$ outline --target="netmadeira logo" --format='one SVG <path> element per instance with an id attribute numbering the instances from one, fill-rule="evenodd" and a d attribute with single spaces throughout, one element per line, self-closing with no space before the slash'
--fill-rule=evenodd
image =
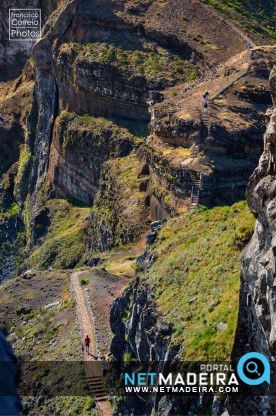
<path id="1" fill-rule="evenodd" d="M 262 384 L 264 382 L 270 383 L 270 364 L 267 358 L 263 354 L 256 352 L 251 352 L 242 356 L 239 361 L 237 367 L 237 372 L 240 379 L 245 383 L 253 386 Z"/>
<path id="2" fill-rule="evenodd" d="M 165 374 L 154 372 L 139 372 L 125 373 L 124 378 L 126 392 L 148 392 L 158 392 L 193 393 L 208 393 L 212 392 L 231 393 L 238 393 L 239 389 L 240 381 L 250 386 L 255 386 L 266 382 L 270 385 L 270 364 L 267 358 L 263 354 L 256 352 L 251 352 L 242 356 L 239 360 L 236 369 L 230 364 L 217 363 L 207 364 L 199 363 L 199 370 L 195 372 L 173 373 Z"/>

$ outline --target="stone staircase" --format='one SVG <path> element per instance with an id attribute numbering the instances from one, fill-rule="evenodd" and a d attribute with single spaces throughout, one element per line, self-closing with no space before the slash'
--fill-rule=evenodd
<path id="1" fill-rule="evenodd" d="M 106 387 L 103 382 L 103 378 L 99 375 L 94 375 L 86 378 L 87 383 L 94 396 L 94 401 L 99 402 L 107 401 L 108 399 L 106 392 Z"/>
<path id="2" fill-rule="evenodd" d="M 199 202 L 199 196 L 202 184 L 202 174 L 197 172 L 189 171 L 190 176 L 192 184 L 191 199 L 189 209 L 193 210 L 198 208 Z"/>
<path id="3" fill-rule="evenodd" d="M 198 153 L 199 153 L 200 150 L 199 145 L 195 144 L 192 146 L 191 153 L 190 157 L 192 158 L 196 158 Z"/>
<path id="4" fill-rule="evenodd" d="M 201 141 L 204 142 L 208 137 L 209 133 L 209 129 L 210 119 L 209 114 L 208 112 L 204 112 L 202 113 L 201 122 L 202 120 L 201 129 Z"/>
<path id="5" fill-rule="evenodd" d="M 84 292 L 86 304 L 94 330 L 94 340 L 98 358 L 94 357 L 93 360 L 88 361 L 84 361 L 86 377 L 86 381 L 96 405 L 97 409 L 101 416 L 111 416 L 112 412 L 111 406 L 109 401 L 106 382 L 104 377 L 101 358 L 103 358 L 100 349 L 99 340 L 99 336 L 98 331 L 96 325 L 96 317 L 92 307 L 92 301 L 90 295 L 89 289 L 85 287 Z"/>

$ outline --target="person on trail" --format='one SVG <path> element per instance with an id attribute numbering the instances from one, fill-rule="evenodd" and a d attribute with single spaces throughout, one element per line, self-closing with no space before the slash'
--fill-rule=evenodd
<path id="1" fill-rule="evenodd" d="M 208 91 L 204 93 L 203 98 L 203 109 L 206 104 L 207 106 L 207 100 L 208 102 L 209 95 Z"/>
<path id="2" fill-rule="evenodd" d="M 250 41 L 248 41 L 247 44 L 247 48 L 250 50 L 252 47 Z"/>
<path id="3" fill-rule="evenodd" d="M 88 335 L 87 334 L 84 341 L 85 347 L 85 349 L 88 354 L 89 352 L 89 348 L 91 340 L 90 339 Z"/>
<path id="4" fill-rule="evenodd" d="M 206 102 L 205 102 L 203 106 L 203 111 L 206 112 L 207 112 L 208 108 L 208 106 Z"/>

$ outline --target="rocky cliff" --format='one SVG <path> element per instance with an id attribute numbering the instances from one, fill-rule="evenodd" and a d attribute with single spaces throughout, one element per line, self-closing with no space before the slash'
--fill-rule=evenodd
<path id="1" fill-rule="evenodd" d="M 260 159 L 259 164 L 250 179 L 247 191 L 247 197 L 250 208 L 257 220 L 253 237 L 243 253 L 242 260 L 242 270 L 239 315 L 238 326 L 233 354 L 234 357 L 239 356 L 246 352 L 257 351 L 262 353 L 271 359 L 275 360 L 276 326 L 275 318 L 276 304 L 275 294 L 276 280 L 276 230 L 275 226 L 276 222 L 275 212 L 276 206 L 276 183 L 275 179 L 276 167 L 276 151 L 276 73 L 275 66 L 270 76 L 271 91 L 274 107 L 267 112 L 268 122 L 267 128 L 264 138 L 264 151 Z M 265 397 L 263 401 L 250 399 L 247 403 L 248 408 L 254 406 L 256 412 L 262 412 L 262 414 L 273 414 L 273 388 L 274 378 L 270 385 L 261 392 Z M 238 411 L 245 408 L 244 402 L 240 407 L 234 408 Z"/>
<path id="2" fill-rule="evenodd" d="M 264 150 L 258 165 L 250 179 L 247 189 L 247 197 L 250 208 L 257 220 L 254 233 L 242 256 L 242 266 L 239 313 L 236 325 L 236 334 L 231 356 L 236 359 L 249 351 L 260 351 L 273 361 L 275 357 L 275 290 L 276 266 L 275 237 L 275 212 L 276 132 L 275 128 L 276 118 L 275 104 L 276 82 L 276 72 L 274 67 L 270 75 L 270 82 L 273 107 L 267 111 L 267 125 L 264 137 Z M 166 309 L 167 296 L 173 292 L 173 284 L 160 303 L 159 293 L 163 293 L 165 289 L 160 286 L 160 279 L 158 287 L 152 286 L 151 278 L 159 276 L 160 270 L 155 264 L 159 262 L 159 250 L 162 256 L 168 256 L 167 252 L 157 248 L 165 237 L 165 231 L 153 248 L 148 248 L 138 262 L 138 269 L 136 282 L 123 296 L 115 301 L 111 311 L 111 326 L 115 335 L 112 342 L 111 351 L 115 359 L 120 362 L 123 358 L 123 354 L 128 354 L 135 360 L 142 363 L 144 359 L 149 359 L 157 357 L 159 361 L 170 356 L 170 348 L 175 353 L 174 357 L 179 359 L 182 345 L 184 354 L 188 343 L 174 346 L 172 339 L 173 332 L 167 323 L 166 331 L 159 337 L 161 328 L 165 329 L 163 320 L 168 321 L 168 317 L 161 314 L 156 314 L 156 304 L 161 305 L 162 312 L 166 311 L 165 315 L 169 315 L 169 309 Z M 216 400 L 204 404 L 212 408 L 212 414 L 216 415 L 225 414 L 233 415 L 242 414 L 259 414 L 272 415 L 274 403 L 273 388 L 274 376 L 273 372 L 270 386 L 266 383 L 250 391 L 242 388 L 242 400 L 238 397 L 229 397 L 226 405 Z M 161 411 L 174 412 L 179 405 L 180 412 L 187 414 L 194 414 L 194 404 L 182 401 L 171 403 L 165 396 L 159 403 L 160 397 L 155 400 L 149 396 L 147 406 L 143 408 L 144 414 L 150 414 L 152 410 Z M 131 412 L 131 407 L 138 404 L 142 406 L 138 397 L 127 397 L 124 403 L 124 412 Z M 189 260 L 181 263 L 188 273 L 191 266 Z M 190 316 L 184 323 L 183 332 L 189 326 Z M 203 405 L 196 410 L 200 414 L 206 410 Z M 217 303 L 213 301 L 209 310 L 212 312 Z M 188 301 L 193 303 L 198 301 L 196 296 Z M 175 266 L 171 259 L 170 269 L 175 270 Z M 171 244 L 176 245 L 176 240 L 172 240 Z M 174 252 L 174 258 L 179 255 Z M 149 286 L 144 287 L 147 281 Z"/>
<path id="3" fill-rule="evenodd" d="M 107 162 L 103 167 L 99 189 L 91 212 L 90 221 L 90 249 L 92 256 L 94 251 L 105 251 L 114 247 L 118 247 L 138 239 L 147 229 L 148 208 L 144 206 L 145 194 L 143 187 L 143 179 L 137 179 L 139 163 L 134 152 L 124 158 L 117 158 L 116 160 Z"/>
<path id="4" fill-rule="evenodd" d="M 18 381 L 17 379 L 18 373 L 17 375 L 18 370 L 15 356 L 10 345 L 7 341 L 3 331 L 0 331 L 0 350 L 1 370 L 1 374 L 0 378 L 1 382 L 1 389 L 0 412 L 1 415 L 13 415 L 15 416 L 20 414 L 20 404 L 19 399 L 17 395 L 17 385 Z"/>
<path id="5" fill-rule="evenodd" d="M 158 371 L 165 371 L 165 361 L 173 362 L 179 352 L 179 345 L 170 346 L 172 330 L 172 325 L 164 322 L 158 313 L 152 292 L 150 288 L 140 284 L 138 277 L 136 283 L 126 290 L 123 296 L 116 299 L 112 306 L 110 317 L 111 329 L 115 335 L 112 341 L 110 350 L 113 356 L 114 367 L 119 379 L 122 369 L 122 365 L 126 365 L 133 361 L 138 367 L 141 365 L 147 367 L 150 361 L 155 361 L 159 363 Z M 164 410 L 168 412 L 173 409 L 176 413 L 183 400 L 168 400 L 164 397 L 149 394 L 141 398 L 139 395 L 126 395 L 122 404 L 117 407 L 115 414 L 131 415 L 134 408 L 137 415 L 151 415 L 153 410 L 162 415 Z M 140 259 L 139 263 L 141 271 L 145 271 L 154 261 L 154 257 L 149 254 L 145 253 Z"/>
<path id="6" fill-rule="evenodd" d="M 262 152 L 262 139 L 265 129 L 265 112 L 271 104 L 268 81 L 269 73 L 272 68 L 275 57 L 275 47 L 260 47 L 249 53 L 238 54 L 210 71 L 189 86 L 168 89 L 164 95 L 164 101 L 151 106 L 151 136 L 147 143 L 146 154 L 154 196 L 167 211 L 171 210 L 170 205 L 177 210 L 181 205 L 178 199 L 185 201 L 184 205 L 189 206 L 192 189 L 199 189 L 199 201 L 209 206 L 219 205 L 225 201 L 232 203 L 242 198 L 249 178 L 253 171 Z M 208 110 L 206 114 L 202 111 L 202 94 L 209 91 Z"/>
<path id="7" fill-rule="evenodd" d="M 1 70 L 0 81 L 6 81 L 14 78 L 20 75 L 26 61 L 30 57 L 34 42 L 32 41 L 28 41 L 20 42 L 9 40 L 9 9 L 29 8 L 30 9 L 41 9 L 41 15 L 42 19 L 41 23 L 42 27 L 48 18 L 55 9 L 62 1 L 56 0 L 24 0 L 20 1 L 20 5 L 17 0 L 5 0 L 1 2 L 0 9 L 0 70 Z"/>
<path id="8" fill-rule="evenodd" d="M 262 25 L 263 18 L 273 24 L 267 8 L 258 12 L 251 1 L 240 3 L 234 14 L 235 22 L 228 16 L 228 3 L 193 0 L 142 1 L 138 0 L 50 0 L 27 3 L 42 8 L 45 21 L 41 40 L 36 43 L 21 76 L 1 85 L 0 124 L 0 190 L 1 206 L 0 215 L 2 278 L 12 277 L 22 267 L 66 269 L 98 264 L 105 258 L 96 252 L 121 248 L 140 239 L 140 249 L 149 243 L 145 253 L 139 260 L 136 280 L 114 304 L 111 311 L 111 325 L 114 335 L 111 350 L 116 362 L 156 358 L 160 361 L 182 357 L 189 359 L 230 359 L 237 323 L 240 248 L 246 245 L 252 234 L 252 217 L 244 202 L 234 203 L 244 198 L 245 188 L 262 152 L 266 110 L 271 106 L 268 76 L 275 58 L 275 49 Z M 257 219 L 256 232 L 244 254 L 239 323 L 233 355 L 253 348 L 272 356 L 275 345 L 274 317 L 275 263 L 275 203 L 275 110 L 265 137 L 265 150 L 259 166 L 251 178 L 248 193 L 250 207 Z M 147 404 L 138 397 L 128 399 L 117 409 L 127 415 L 139 411 L 143 414 L 205 413 L 220 414 L 209 401 L 206 405 L 199 396 L 194 400 L 173 400 L 150 396 Z M 9 66 L 17 60 L 16 75 L 30 54 L 31 45 L 8 44 L 2 41 L 0 53 L 0 67 L 5 62 Z M 271 413 L 269 401 L 265 398 L 261 405 L 249 400 L 248 405 L 265 414 Z M 120 272 L 127 275 L 128 262 L 135 262 L 134 250 L 125 257 Z M 163 220 L 147 239 L 146 232 L 153 220 Z M 249 32 L 258 46 L 249 51 L 245 50 Z M 203 112 L 203 94 L 209 90 L 208 111 Z M 229 412 L 240 415 L 239 403 L 233 403 Z M 275 102 L 275 73 L 271 74 L 271 88 Z M 0 12 L 16 3 L 6 0 Z M 254 24 L 247 19 L 251 12 L 254 16 Z M 0 36 L 8 29 L 2 24 Z"/>
<path id="9" fill-rule="evenodd" d="M 197 1 L 192 6 L 187 2 L 175 5 L 171 0 L 160 12 L 158 2 L 148 2 L 146 6 L 139 3 L 134 7 L 131 1 L 123 2 L 73 0 L 61 2 L 44 26 L 42 39 L 34 45 L 32 54 L 35 64 L 36 81 L 33 100 L 27 123 L 28 132 L 22 157 L 25 161 L 16 188 L 20 213 L 26 218 L 29 242 L 36 240 L 36 229 L 45 223 L 45 200 L 55 195 L 79 200 L 87 204 L 92 204 L 98 189 L 102 166 L 110 158 L 126 155 L 133 147 L 130 143 L 131 134 L 145 138 L 147 123 L 151 121 L 152 136 L 148 139 L 142 162 L 145 166 L 138 173 L 143 179 L 143 188 L 146 193 L 141 209 L 149 210 L 151 219 L 165 219 L 189 208 L 194 190 L 202 190 L 200 202 L 212 205 L 223 203 L 223 195 L 230 200 L 233 187 L 238 189 L 231 203 L 242 196 L 248 176 L 255 166 L 260 151 L 260 139 L 262 132 L 262 115 L 256 111 L 256 105 L 264 113 L 269 103 L 265 78 L 274 54 L 273 48 L 262 49 L 253 53 L 251 61 L 242 50 L 246 39 L 230 24 L 226 24 L 213 9 Z M 91 130 L 97 130 L 96 121 L 86 128 L 76 120 L 86 114 L 90 117 L 104 117 L 113 122 L 113 139 L 103 130 L 97 135 Z M 209 89 L 213 105 L 207 137 L 200 115 L 201 104 L 200 96 L 205 87 Z M 202 7 L 205 11 L 203 21 L 216 20 L 216 30 L 203 30 Z M 74 114 L 66 132 L 63 110 Z M 98 230 L 106 223 L 105 233 L 109 233 L 107 222 L 99 220 Z M 127 139 L 122 139 L 125 127 L 131 133 Z M 228 120 L 234 115 L 237 119 L 234 128 Z M 227 61 L 226 65 L 218 65 L 222 54 Z M 184 5 L 190 14 L 190 19 L 184 17 Z M 223 48 L 231 34 L 232 42 L 227 48 Z M 258 88 L 256 78 L 262 78 L 262 87 Z M 160 18 L 162 13 L 166 23 L 162 26 Z M 224 104 L 231 97 L 231 105 Z M 118 146 L 114 136 L 117 130 Z M 123 236 L 119 241 L 128 241 Z"/>
<path id="10" fill-rule="evenodd" d="M 56 119 L 54 127 L 49 159 L 48 180 L 50 188 L 54 194 L 62 196 L 64 198 L 74 198 L 87 204 L 92 205 L 96 193 L 98 189 L 103 165 L 107 160 L 127 156 L 131 151 L 137 147 L 135 137 L 129 133 L 126 129 L 121 129 L 115 124 L 103 118 L 90 117 L 86 114 L 85 116 L 77 116 L 76 113 L 61 112 L 60 116 Z"/>

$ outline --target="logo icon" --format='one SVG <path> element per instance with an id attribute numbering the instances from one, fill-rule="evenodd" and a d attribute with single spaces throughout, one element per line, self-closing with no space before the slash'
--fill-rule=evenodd
<path id="1" fill-rule="evenodd" d="M 249 385 L 257 385 L 261 384 L 266 381 L 270 385 L 270 364 L 267 358 L 263 354 L 255 352 L 250 352 L 241 357 L 238 363 L 237 367 L 237 371 L 240 378 L 243 382 Z"/>
<path id="2" fill-rule="evenodd" d="M 9 9 L 9 40 L 18 41 L 36 41 L 40 39 L 41 29 L 41 9 Z"/>

